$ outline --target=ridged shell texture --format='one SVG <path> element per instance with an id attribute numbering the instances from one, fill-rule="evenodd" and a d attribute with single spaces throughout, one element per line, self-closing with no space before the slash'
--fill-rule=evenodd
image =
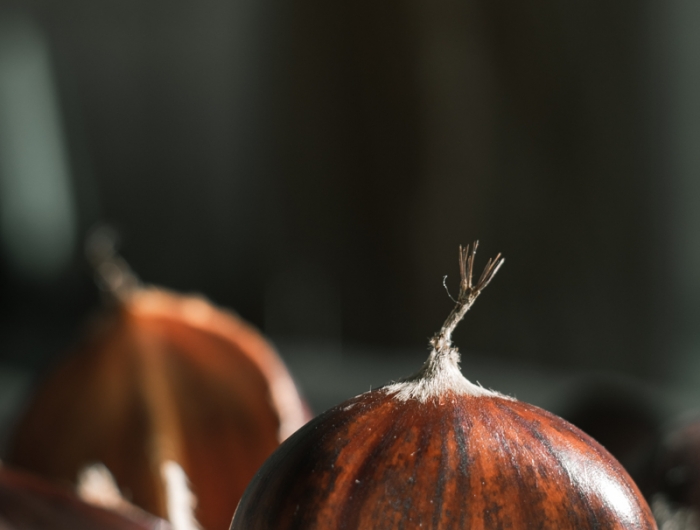
<path id="1" fill-rule="evenodd" d="M 262 467 L 245 493 L 233 521 L 231 530 L 292 530 L 485 529 L 624 529 L 649 530 L 657 528 L 649 509 L 630 477 L 616 460 L 594 440 L 565 421 L 532 405 L 500 397 L 478 397 L 449 394 L 422 403 L 414 399 L 401 401 L 382 388 L 351 399 L 319 416 L 287 440 Z"/>

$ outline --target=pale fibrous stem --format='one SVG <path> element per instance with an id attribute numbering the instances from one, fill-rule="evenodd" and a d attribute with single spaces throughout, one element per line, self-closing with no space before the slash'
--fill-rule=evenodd
<path id="1" fill-rule="evenodd" d="M 432 348 L 428 358 L 419 371 L 413 375 L 388 385 L 383 388 L 401 402 L 414 398 L 424 403 L 434 398 L 440 400 L 450 393 L 456 395 L 466 395 L 475 397 L 496 396 L 506 399 L 512 399 L 472 383 L 463 376 L 459 368 L 459 352 L 452 344 L 452 333 L 479 295 L 488 284 L 505 261 L 499 254 L 488 262 L 477 282 L 473 283 L 473 270 L 478 241 L 471 246 L 460 247 L 459 252 L 460 273 L 461 277 L 459 295 L 455 301 L 456 305 L 447 318 L 441 329 L 430 341 Z"/>
<path id="2" fill-rule="evenodd" d="M 453 350 L 451 337 L 454 330 L 480 294 L 490 282 L 503 264 L 504 260 L 500 253 L 494 258 L 489 259 L 481 275 L 476 283 L 473 282 L 473 272 L 476 253 L 478 246 L 478 240 L 470 246 L 464 247 L 460 245 L 459 250 L 460 275 L 461 277 L 459 294 L 456 301 L 456 305 L 448 316 L 440 331 L 430 341 L 435 353 L 439 356 L 449 355 Z"/>
<path id="3" fill-rule="evenodd" d="M 128 264 L 117 252 L 117 233 L 109 227 L 103 225 L 93 229 L 86 239 L 85 248 L 85 254 L 95 273 L 95 279 L 101 289 L 111 300 L 124 301 L 139 287 L 140 281 Z"/>

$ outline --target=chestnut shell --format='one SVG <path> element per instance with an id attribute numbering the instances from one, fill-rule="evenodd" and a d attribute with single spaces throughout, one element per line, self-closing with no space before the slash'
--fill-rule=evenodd
<path id="1" fill-rule="evenodd" d="M 195 516 L 204 529 L 219 530 L 227 528 L 236 505 L 256 470 L 286 437 L 310 417 L 281 359 L 259 332 L 236 315 L 222 309 L 197 296 L 186 296 L 151 286 L 135 290 L 97 318 L 79 348 L 43 382 L 12 438 L 7 462 L 40 475 L 68 483 L 75 482 L 81 469 L 96 462 L 104 463 L 130 501 L 153 514 L 168 518 L 167 494 L 160 470 L 165 460 L 174 460 L 184 469 L 197 500 Z"/>
<path id="2" fill-rule="evenodd" d="M 671 431 L 659 449 L 656 465 L 654 482 L 650 488 L 650 497 L 665 500 L 673 510 L 691 510 L 695 515 L 696 524 L 700 524 L 700 420 L 696 419 L 691 422 L 683 425 Z"/>
<path id="3" fill-rule="evenodd" d="M 629 475 L 607 451 L 585 433 L 558 417 L 529 404 L 498 396 L 473 396 L 449 392 L 422 402 L 417 399 L 401 400 L 382 388 L 354 398 L 324 413 L 294 434 L 268 459 L 252 481 L 241 500 L 232 523 L 231 530 L 342 529 L 559 529 L 656 529 L 656 525 L 649 508 Z"/>
<path id="4" fill-rule="evenodd" d="M 128 517 L 83 502 L 73 495 L 29 474 L 0 467 L 0 529 L 5 530 L 170 530 L 171 526 L 165 521 L 144 513 Z"/>

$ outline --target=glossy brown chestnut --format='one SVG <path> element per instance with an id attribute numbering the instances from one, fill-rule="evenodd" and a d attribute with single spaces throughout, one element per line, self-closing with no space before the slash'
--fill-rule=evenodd
<path id="1" fill-rule="evenodd" d="M 13 438 L 8 462 L 44 476 L 74 483 L 83 468 L 96 462 L 104 463 L 130 501 L 151 513 L 173 520 L 173 513 L 183 510 L 186 501 L 171 502 L 170 476 L 186 488 L 188 483 L 196 499 L 195 519 L 207 530 L 227 529 L 236 505 L 253 474 L 278 445 L 310 417 L 281 359 L 258 331 L 234 314 L 216 307 L 201 297 L 180 295 L 161 289 L 136 285 L 119 291 L 113 308 L 106 310 L 94 323 L 84 343 L 44 382 Z"/>
<path id="2" fill-rule="evenodd" d="M 451 332 L 503 261 L 490 261 L 478 283 L 470 283 L 475 250 L 460 251 L 462 281 L 458 303 L 440 333 L 432 341 L 433 349 L 427 362 L 416 375 L 356 397 L 322 414 L 294 434 L 268 459 L 246 490 L 233 519 L 231 530 L 257 530 L 472 529 L 624 529 L 651 530 L 657 528 L 647 504 L 621 465 L 599 444 L 571 424 L 539 408 L 469 383 L 459 372 L 457 351 L 451 346 Z"/>
<path id="3" fill-rule="evenodd" d="M 25 473 L 0 467 L 0 527 L 4 530 L 170 530 L 170 525 L 165 521 L 141 512 L 128 516 L 120 515 L 85 503 L 73 495 L 35 477 Z"/>

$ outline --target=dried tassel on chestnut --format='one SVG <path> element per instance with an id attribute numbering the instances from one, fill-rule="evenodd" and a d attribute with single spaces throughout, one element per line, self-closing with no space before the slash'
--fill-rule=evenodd
<path id="1" fill-rule="evenodd" d="M 434 340 L 429 358 L 416 375 L 350 399 L 322 414 L 291 436 L 266 462 L 246 490 L 233 519 L 231 530 L 261 530 L 468 529 L 625 529 L 648 530 L 657 528 L 648 506 L 624 469 L 604 448 L 574 426 L 543 410 L 473 384 L 463 377 L 458 367 L 459 355 L 450 338 L 455 327 L 504 261 L 500 257 L 490 260 L 478 282 L 471 283 L 476 243 L 471 251 L 460 249 L 461 283 L 457 305 Z"/>
<path id="2" fill-rule="evenodd" d="M 97 265 L 116 302 L 96 320 L 83 344 L 44 382 L 13 437 L 9 461 L 46 477 L 74 482 L 82 468 L 98 461 L 105 465 L 130 501 L 152 513 L 171 520 L 177 529 L 201 526 L 207 530 L 227 529 L 236 505 L 251 477 L 279 443 L 309 419 L 309 414 L 280 358 L 260 333 L 236 315 L 216 307 L 199 296 L 184 296 L 154 287 L 140 286 L 121 259 L 110 254 Z M 188 490 L 196 497 L 195 517 L 190 515 L 194 501 Z"/>

